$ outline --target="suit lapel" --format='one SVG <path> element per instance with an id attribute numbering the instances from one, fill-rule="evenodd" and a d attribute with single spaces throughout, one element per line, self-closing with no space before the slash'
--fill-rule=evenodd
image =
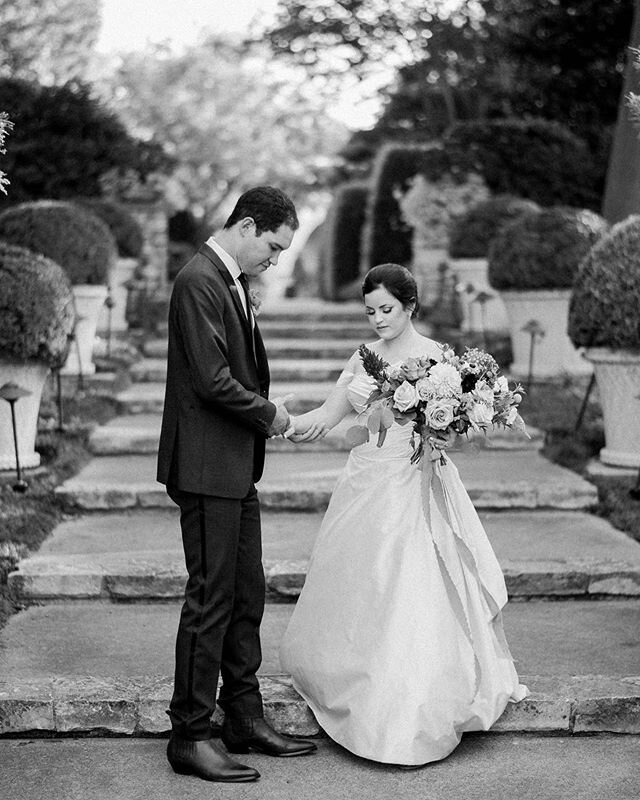
<path id="1" fill-rule="evenodd" d="M 248 346 L 253 356 L 257 366 L 259 367 L 259 359 L 256 350 L 254 332 L 252 329 L 251 320 L 245 313 L 239 294 L 239 290 L 226 266 L 212 249 L 205 243 L 200 248 L 199 252 L 209 259 L 214 267 L 218 270 L 230 293 L 235 307 L 243 327 Z M 252 313 L 249 307 L 249 313 Z M 264 353 L 264 345 L 262 349 Z"/>

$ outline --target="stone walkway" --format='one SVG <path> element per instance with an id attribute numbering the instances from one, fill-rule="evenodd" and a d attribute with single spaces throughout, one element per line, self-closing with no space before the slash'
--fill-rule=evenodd
<path id="1" fill-rule="evenodd" d="M 166 340 L 148 342 L 144 359 L 132 372 L 134 383 L 118 395 L 119 417 L 92 432 L 92 462 L 57 490 L 74 515 L 60 524 L 38 553 L 23 561 L 8 580 L 23 609 L 0 634 L 0 735 L 93 733 L 139 735 L 166 732 L 175 631 L 185 577 L 177 511 L 155 479 L 155 460 L 164 387 Z M 531 698 L 508 709 L 493 731 L 576 733 L 591 732 L 640 733 L 640 545 L 589 512 L 598 498 L 592 484 L 540 457 L 541 435 L 533 430 L 532 440 L 501 434 L 464 445 L 453 456 L 503 567 L 512 601 L 505 611 L 505 626 L 519 671 L 532 690 Z M 259 487 L 263 506 L 264 554 L 269 599 L 264 626 L 263 683 L 267 712 L 280 729 L 301 734 L 320 733 L 314 719 L 280 670 L 278 644 L 305 577 L 306 565 L 328 498 L 347 456 L 346 421 L 321 443 L 297 447 L 283 440 L 269 441 L 266 473 Z M 291 407 L 297 412 L 314 406 L 325 397 L 348 355 L 370 337 L 359 306 L 290 302 L 260 317 L 274 376 L 272 395 L 296 394 Z"/>

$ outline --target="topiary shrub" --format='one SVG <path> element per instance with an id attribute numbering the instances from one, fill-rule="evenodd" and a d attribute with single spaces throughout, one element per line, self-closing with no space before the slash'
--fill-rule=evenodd
<path id="1" fill-rule="evenodd" d="M 592 247 L 583 260 L 575 279 L 569 313 L 569 336 L 577 347 L 602 347 L 640 351 L 640 215 L 634 215 L 617 224 Z"/>
<path id="2" fill-rule="evenodd" d="M 144 238 L 142 230 L 136 219 L 129 213 L 123 205 L 112 200 L 101 198 L 76 198 L 73 202 L 91 211 L 105 223 L 115 238 L 119 256 L 123 258 L 138 258 L 141 254 L 144 243 Z"/>
<path id="3" fill-rule="evenodd" d="M 381 148 L 374 163 L 363 231 L 362 247 L 363 265 L 365 270 L 379 263 L 392 262 L 408 266 L 412 258 L 412 229 L 404 220 L 398 200 L 409 190 L 411 179 L 419 173 L 428 181 L 436 181 L 447 175 L 464 175 L 468 172 L 466 159 L 459 154 L 454 158 L 441 145 L 404 145 L 390 144 Z"/>
<path id="4" fill-rule="evenodd" d="M 486 258 L 491 240 L 495 237 L 501 227 L 518 218 L 524 213 L 540 210 L 539 206 L 532 201 L 516 197 L 512 195 L 498 195 L 473 206 L 466 212 L 454 219 L 449 230 L 449 255 L 453 258 Z"/>
<path id="5" fill-rule="evenodd" d="M 597 176 L 591 166 L 592 156 L 586 143 L 558 122 L 539 119 L 525 121 L 508 119 L 457 123 L 448 130 L 443 139 L 444 145 L 452 154 L 456 153 L 471 160 L 473 170 L 481 174 L 493 194 L 507 193 L 532 200 L 543 206 L 562 205 L 593 209 L 600 209 L 600 197 Z"/>
<path id="6" fill-rule="evenodd" d="M 69 345 L 69 338 L 74 326 L 74 306 L 70 281 L 60 266 L 46 257 L 0 241 L 0 353 L 3 357 L 19 361 L 35 360 L 56 368 L 64 365 Z"/>
<path id="7" fill-rule="evenodd" d="M 558 206 L 535 212 L 528 212 L 501 228 L 490 244 L 488 256 L 488 276 L 490 284 L 497 290 L 533 290 L 571 288 L 581 260 L 591 247 L 608 229 L 608 223 L 595 212 Z"/>
<path id="8" fill-rule="evenodd" d="M 103 285 L 108 283 L 109 273 L 115 261 L 117 250 L 115 240 L 106 225 L 91 212 L 72 203 L 48 200 L 25 203 L 11 207 L 0 214 L 0 239 L 46 256 L 62 266 L 73 285 Z"/>
<path id="9" fill-rule="evenodd" d="M 361 237 L 365 214 L 365 207 L 369 189 L 366 183 L 352 183 L 339 186 L 327 216 L 326 237 L 326 256 L 323 267 L 325 272 L 322 277 L 323 295 L 326 299 L 336 299 L 340 289 L 358 280 L 360 272 L 361 246 Z"/>

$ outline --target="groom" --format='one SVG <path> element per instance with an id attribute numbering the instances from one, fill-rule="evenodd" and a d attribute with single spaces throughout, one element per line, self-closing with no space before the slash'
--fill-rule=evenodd
<path id="1" fill-rule="evenodd" d="M 172 731 L 166 755 L 175 772 L 223 782 L 256 781 L 259 772 L 238 762 L 213 743 L 210 719 L 215 707 L 218 676 L 223 677 L 218 702 L 225 714 L 221 737 L 229 753 L 246 753 L 250 749 L 275 756 L 295 756 L 314 752 L 315 744 L 279 735 L 263 718 L 263 705 L 256 674 L 261 662 L 260 625 L 264 609 L 265 585 L 262 563 L 260 513 L 255 485 L 263 471 L 266 438 L 295 431 L 283 401 L 268 399 L 269 371 L 264 346 L 251 307 L 246 280 L 277 264 L 280 253 L 288 248 L 299 223 L 292 201 L 278 189 L 264 186 L 251 189 L 241 196 L 221 232 L 208 240 L 178 274 L 173 287 L 169 311 L 167 383 L 158 458 L 158 479 L 180 509 L 182 537 L 188 576 L 176 643 L 175 686 L 169 709 Z M 296 438 L 315 438 L 316 432 L 295 430 Z"/>

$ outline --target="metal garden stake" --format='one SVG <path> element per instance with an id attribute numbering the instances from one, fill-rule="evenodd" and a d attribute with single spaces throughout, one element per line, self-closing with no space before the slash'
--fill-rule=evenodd
<path id="1" fill-rule="evenodd" d="M 27 482 L 22 479 L 19 457 L 16 417 L 15 416 L 15 403 L 22 397 L 28 396 L 32 393 L 12 382 L 9 382 L 0 387 L 0 397 L 9 403 L 11 411 L 11 418 L 15 452 L 17 481 L 12 487 L 14 491 L 23 493 L 27 490 L 28 486 Z"/>

